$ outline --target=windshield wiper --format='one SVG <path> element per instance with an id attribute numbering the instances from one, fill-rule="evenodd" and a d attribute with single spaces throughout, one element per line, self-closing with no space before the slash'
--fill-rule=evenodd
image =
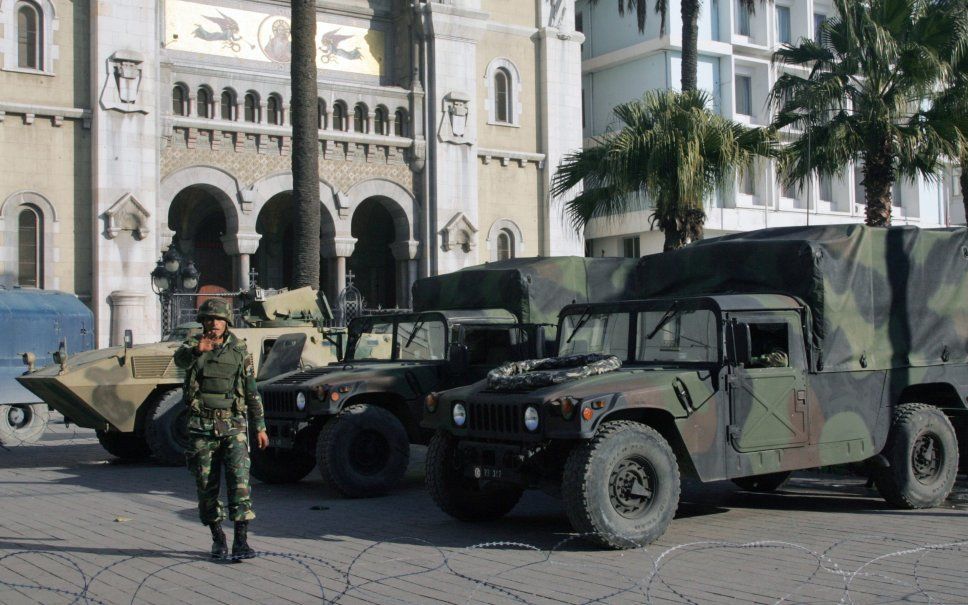
<path id="1" fill-rule="evenodd" d="M 426 319 L 420 318 L 414 326 L 412 331 L 408 338 L 407 342 L 405 343 L 404 348 L 409 348 L 417 333 L 422 326 Z"/>
<path id="2" fill-rule="evenodd" d="M 659 330 L 680 313 L 679 308 L 679 302 L 675 300 L 650 333 L 646 335 L 646 340 L 650 340 L 657 334 Z"/>
<path id="3" fill-rule="evenodd" d="M 565 344 L 569 344 L 577 332 L 587 321 L 591 317 L 591 312 L 590 308 L 586 307 L 582 314 L 579 318 L 574 328 L 567 339 L 566 338 Z"/>

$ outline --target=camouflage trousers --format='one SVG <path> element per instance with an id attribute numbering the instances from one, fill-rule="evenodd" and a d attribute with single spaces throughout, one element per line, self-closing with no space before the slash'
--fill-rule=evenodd
<path id="1" fill-rule="evenodd" d="M 225 517 L 219 496 L 222 470 L 225 470 L 227 498 L 229 517 L 232 521 L 247 521 L 255 518 L 250 495 L 249 476 L 250 463 L 248 449 L 248 439 L 245 431 L 237 434 L 220 436 L 191 434 L 186 456 L 189 469 L 196 479 L 197 494 L 200 518 L 203 525 L 222 521 Z"/>

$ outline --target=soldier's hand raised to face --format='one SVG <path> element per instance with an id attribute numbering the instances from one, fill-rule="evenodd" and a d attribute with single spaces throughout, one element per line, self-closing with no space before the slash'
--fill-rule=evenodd
<path id="1" fill-rule="evenodd" d="M 214 350 L 214 341 L 211 337 L 203 336 L 198 342 L 197 349 L 201 353 Z"/>

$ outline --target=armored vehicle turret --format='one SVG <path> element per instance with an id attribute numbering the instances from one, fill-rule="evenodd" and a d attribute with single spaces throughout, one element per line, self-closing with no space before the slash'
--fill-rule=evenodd
<path id="1" fill-rule="evenodd" d="M 611 548 L 645 545 L 661 536 L 677 511 L 681 474 L 703 481 L 731 480 L 747 491 L 768 491 L 778 488 L 794 469 L 863 462 L 884 499 L 901 508 L 929 508 L 944 502 L 956 478 L 960 448 L 968 448 L 968 230 L 958 229 L 875 228 L 847 225 L 763 230 L 699 242 L 681 250 L 643 257 L 635 271 L 634 301 L 570 305 L 561 311 L 558 332 L 559 358 L 506 364 L 480 382 L 427 399 L 422 427 L 436 431 L 427 453 L 427 484 L 438 506 L 461 520 L 495 519 L 510 511 L 526 488 L 544 488 L 561 496 L 569 520 L 578 534 Z"/>
<path id="2" fill-rule="evenodd" d="M 151 456 L 166 464 L 183 464 L 187 438 L 187 419 L 182 390 L 184 372 L 175 366 L 172 356 L 184 339 L 201 326 L 181 325 L 164 342 L 119 346 L 66 356 L 60 362 L 29 373 L 17 379 L 22 385 L 64 416 L 67 421 L 82 427 L 95 429 L 100 442 L 107 451 L 118 457 L 136 459 Z M 241 325 L 231 328 L 236 335 L 246 341 L 258 374 L 273 344 L 283 335 L 298 334 L 303 336 L 302 352 L 290 365 L 304 369 L 323 366 L 340 358 L 344 330 L 324 327 L 325 321 L 331 317 L 324 297 L 308 287 L 267 296 L 257 295 L 243 308 Z"/>

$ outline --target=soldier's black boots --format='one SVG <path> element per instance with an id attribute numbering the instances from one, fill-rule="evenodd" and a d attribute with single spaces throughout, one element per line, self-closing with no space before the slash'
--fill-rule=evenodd
<path id="1" fill-rule="evenodd" d="M 249 559 L 255 557 L 255 552 L 247 543 L 247 531 L 248 521 L 237 521 L 235 524 L 235 530 L 232 548 L 232 559 L 236 561 L 244 559 Z"/>
<path id="2" fill-rule="evenodd" d="M 213 540 L 211 551 L 212 558 L 223 558 L 227 556 L 228 552 L 226 537 L 219 522 L 209 524 Z"/>

